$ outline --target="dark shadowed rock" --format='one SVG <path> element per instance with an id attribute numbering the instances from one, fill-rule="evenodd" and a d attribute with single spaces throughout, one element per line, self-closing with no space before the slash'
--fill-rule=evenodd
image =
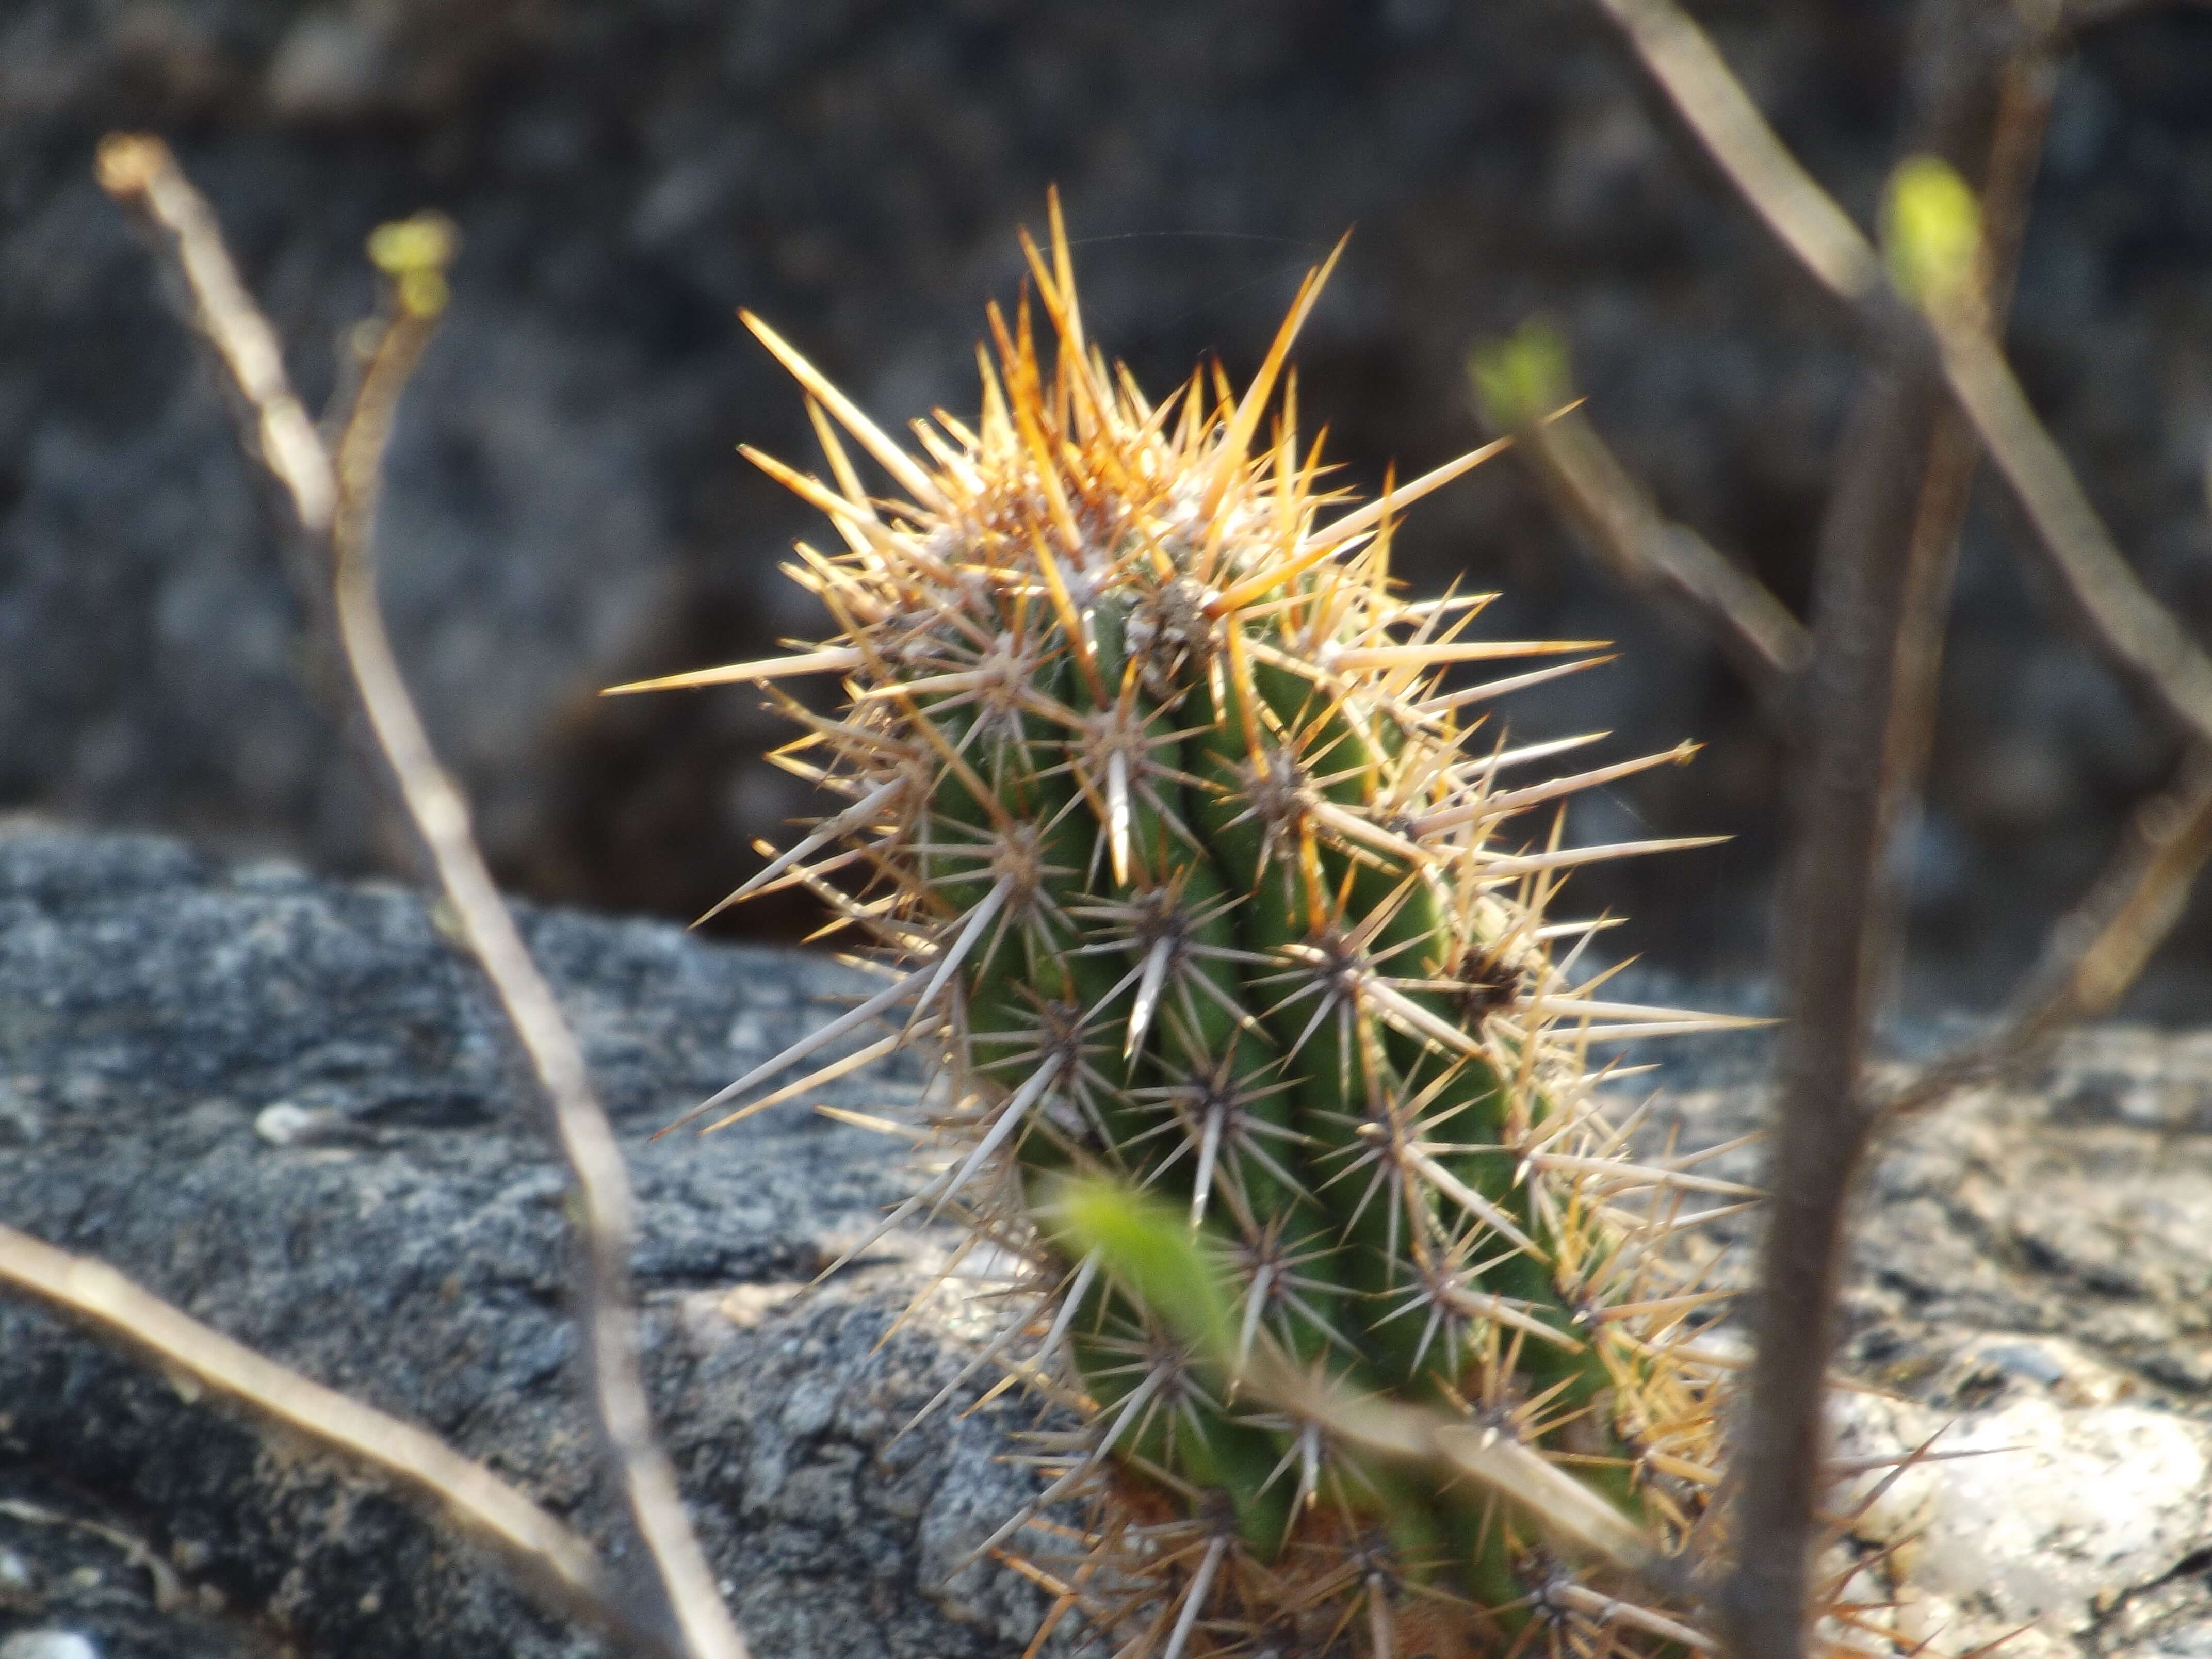
<path id="1" fill-rule="evenodd" d="M 0 840 L 0 1219 L 106 1261 L 228 1334 L 446 1437 L 619 1550 L 576 1392 L 564 1297 L 563 1176 L 546 1158 L 494 1010 L 418 896 L 391 885 L 332 885 L 279 865 L 225 866 L 158 839 L 91 836 L 15 823 Z M 834 1007 L 857 977 L 820 957 L 703 945 L 665 925 L 533 911 L 524 925 L 580 1030 L 639 1186 L 647 1365 L 662 1425 L 713 1559 L 763 1659 L 1013 1659 L 1044 1608 L 1043 1595 L 996 1565 L 951 1571 L 1034 1485 L 1000 1458 L 1036 1409 L 1013 1398 L 893 1437 L 992 1322 L 983 1281 L 953 1278 L 886 1344 L 891 1318 L 944 1262 L 944 1238 L 920 1231 L 888 1239 L 817 1291 L 799 1290 L 903 1190 L 899 1146 L 785 1105 L 704 1142 L 650 1131 Z M 2212 1052 L 2204 1041 L 2110 1027 L 2076 1039 L 2033 1090 L 1966 1101 L 1897 1137 L 1868 1180 L 1847 1302 L 1846 1368 L 1881 1391 L 1842 1395 L 1838 1425 L 1854 1455 L 1881 1456 L 1927 1439 L 1987 1455 L 1916 1469 L 1861 1519 L 1844 1548 L 1863 1557 L 1893 1545 L 1900 1618 L 1945 1652 L 2032 1620 L 2013 1651 L 2043 1656 L 2187 1654 L 2212 1620 Z M 534 1613 L 474 1553 L 319 1459 L 261 1437 L 27 1307 L 0 1302 L 0 1635 L 78 1634 L 107 1656 L 585 1654 L 592 1644 Z M 1685 1047 L 1668 1060 L 1649 1132 L 1688 1148 L 1731 1139 L 1758 1121 L 1761 1039 Z M 913 1074 L 878 1072 L 835 1092 L 854 1105 L 911 1097 Z M 1747 1227 L 1721 1230 L 1717 1278 L 1741 1279 Z M 1755 1148 L 1706 1166 L 1736 1180 L 1756 1176 Z"/>
<path id="2" fill-rule="evenodd" d="M 294 616 L 253 475 L 140 249 L 91 180 L 93 144 L 111 126 L 160 127 L 213 200 L 313 401 L 329 386 L 339 335 L 368 305 L 362 239 L 378 220 L 435 205 L 463 228 L 454 309 L 401 419 L 386 496 L 386 594 L 401 654 L 505 879 L 536 894 L 689 917 L 718 897 L 801 796 L 758 756 L 774 730 L 748 692 L 595 705 L 602 684 L 756 653 L 818 621 L 775 568 L 810 516 L 732 453 L 740 440 L 811 464 L 797 393 L 734 323 L 739 304 L 769 315 L 894 429 L 935 404 L 970 410 L 983 299 L 1012 300 L 1021 268 L 1012 234 L 1060 184 L 1074 227 L 1093 334 L 1162 391 L 1210 350 L 1248 373 L 1303 270 L 1355 222 L 1358 232 L 1303 345 L 1304 399 L 1359 489 L 1435 464 L 1479 439 L 1461 368 L 1468 345 L 1544 311 L 1571 337 L 1595 419 L 1661 499 L 1800 604 L 1852 357 L 1844 326 L 1656 114 L 1583 0 L 1520 4 L 832 0 L 499 0 L 459 8 L 423 0 L 11 0 L 0 14 L 0 802 L 103 823 L 157 826 L 357 871 L 377 862 L 352 763 L 294 673 Z M 2064 68 L 2013 336 L 2023 373 L 2152 586 L 2197 621 L 2212 613 L 2201 472 L 2212 403 L 2211 17 L 2176 15 L 2115 24 Z M 1584 877 L 1589 902 L 1637 917 L 1637 949 L 1678 964 L 1755 963 L 1777 827 L 1776 751 L 1703 641 L 1593 580 L 1524 479 L 1501 465 L 1420 508 L 1398 542 L 1399 568 L 1430 592 L 1454 578 L 1505 590 L 1498 629 L 1621 641 L 1622 662 L 1515 706 L 1528 736 L 1612 729 L 1624 748 L 1708 741 L 1707 760 L 1589 798 L 1583 831 L 1734 832 L 1729 850 Z M 1929 958 L 1987 1001 L 2175 752 L 2021 580 L 1997 520 L 1969 536 L 1929 814 L 1912 855 Z M 1700 6 L 1784 133 L 1850 210 L 1869 222 L 1900 106 L 1904 3 Z"/>

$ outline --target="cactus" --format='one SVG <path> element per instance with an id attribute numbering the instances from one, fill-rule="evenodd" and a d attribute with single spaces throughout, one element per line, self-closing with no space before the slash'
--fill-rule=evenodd
<path id="1" fill-rule="evenodd" d="M 1077 1565 L 1036 1552 L 1033 1571 L 1155 1659 L 1214 1653 L 1652 1652 L 1701 1646 L 1693 1610 L 1577 1552 L 1508 1490 L 1359 1447 L 1280 1394 L 1240 1393 L 1253 1355 L 1346 1395 L 1417 1407 L 1539 1456 L 1670 1557 L 1686 1550 L 1712 1500 L 1720 1373 L 1691 1339 L 1717 1293 L 1685 1279 L 1662 1247 L 1691 1194 L 1741 1194 L 1678 1161 L 1638 1166 L 1597 1097 L 1606 1044 L 1708 1023 L 1607 999 L 1574 969 L 1597 924 L 1552 921 L 1549 904 L 1572 866 L 1684 842 L 1563 848 L 1566 796 L 1690 753 L 1688 748 L 1530 783 L 1527 769 L 1571 744 L 1510 748 L 1484 718 L 1492 699 L 1591 665 L 1601 642 L 1489 641 L 1474 630 L 1484 599 L 1402 599 L 1388 576 L 1397 514 L 1491 454 L 1495 444 L 1355 507 L 1298 438 L 1291 345 L 1335 259 L 1310 273 L 1253 383 L 1234 397 L 1218 367 L 1156 405 L 1085 338 L 1056 200 L 1048 256 L 1024 235 L 1031 279 L 1011 322 L 994 306 L 975 424 L 939 412 L 902 449 L 763 322 L 745 321 L 806 390 L 829 478 L 750 458 L 831 520 L 842 551 L 799 545 L 791 573 L 827 606 L 836 637 L 787 657 L 649 682 L 659 686 L 842 675 L 848 700 L 827 715 L 774 693 L 803 732 L 781 760 L 849 801 L 732 896 L 803 883 L 891 982 L 708 1103 L 726 1105 L 804 1060 L 820 1067 L 731 1115 L 795 1096 L 898 1046 L 920 1047 L 941 1070 L 932 1119 L 943 1165 L 884 1224 L 950 1207 L 1036 1265 L 1046 1294 L 1034 1364 L 1089 1423 L 1042 1460 L 1057 1475 L 988 1548 L 1080 1491 L 1094 1500 Z M 1166 1204 L 1231 1285 L 1226 1334 L 1208 1350 L 1109 1255 L 1054 1222 L 1055 1195 L 1070 1176 L 1105 1176 Z M 897 498 L 872 497 L 844 446 L 849 438 L 890 477 Z M 1447 689 L 1454 665 L 1515 663 L 1506 677 Z M 848 1052 L 839 1045 L 878 1019 L 891 1034 Z"/>

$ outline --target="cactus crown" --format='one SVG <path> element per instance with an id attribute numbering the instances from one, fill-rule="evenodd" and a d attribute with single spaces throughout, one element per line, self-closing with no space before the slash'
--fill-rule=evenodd
<path id="1" fill-rule="evenodd" d="M 803 732 L 781 760 L 849 801 L 739 891 L 804 883 L 897 975 L 878 994 L 716 1097 L 725 1103 L 811 1055 L 821 1067 L 744 1109 L 791 1097 L 900 1044 L 922 1044 L 943 1067 L 932 1114 L 943 1167 L 889 1222 L 951 1206 L 1036 1265 L 1048 1295 L 1024 1322 L 1037 1364 L 1090 1426 L 1048 1450 L 1056 1478 L 986 1549 L 1079 1491 L 1095 1499 L 1073 1565 L 1033 1544 L 1030 1568 L 1122 1637 L 1127 1655 L 1656 1651 L 1711 1646 L 1681 1607 L 1551 1526 L 1536 1490 L 1375 1449 L 1293 1389 L 1243 1389 L 1254 1356 L 1316 1389 L 1454 1424 L 1595 1504 L 1666 1561 L 1711 1522 L 1717 1370 L 1692 1340 L 1710 1300 L 1658 1248 L 1699 1194 L 1741 1193 L 1672 1160 L 1640 1166 L 1597 1096 L 1604 1043 L 1712 1023 L 1610 1000 L 1573 971 L 1595 924 L 1551 921 L 1549 902 L 1572 866 L 1662 846 L 1561 847 L 1562 799 L 1688 750 L 1528 783 L 1530 767 L 1568 744 L 1509 749 L 1480 719 L 1490 699 L 1590 665 L 1597 642 L 1482 640 L 1480 596 L 1407 601 L 1388 578 L 1399 509 L 1484 459 L 1482 449 L 1361 507 L 1327 485 L 1316 445 L 1301 448 L 1288 350 L 1329 269 L 1310 272 L 1252 385 L 1236 397 L 1218 368 L 1156 404 L 1086 340 L 1055 201 L 1050 257 L 1022 239 L 1055 354 L 1039 352 L 1028 290 L 1011 322 L 993 307 L 978 420 L 915 423 L 920 457 L 897 446 L 763 323 L 746 321 L 807 390 L 830 478 L 752 459 L 830 518 L 842 551 L 799 546 L 792 574 L 821 597 L 837 635 L 799 654 L 655 684 L 842 674 L 848 699 L 830 715 L 777 696 Z M 1055 1185 L 1071 1174 L 1104 1176 L 1165 1201 L 1230 1287 L 1224 1340 L 1200 1345 L 1109 1258 L 1052 1223 Z M 900 498 L 872 497 L 838 428 L 890 475 Z M 1486 683 L 1446 690 L 1449 665 L 1533 662 Z M 881 1018 L 893 1034 L 820 1065 L 848 1035 Z"/>

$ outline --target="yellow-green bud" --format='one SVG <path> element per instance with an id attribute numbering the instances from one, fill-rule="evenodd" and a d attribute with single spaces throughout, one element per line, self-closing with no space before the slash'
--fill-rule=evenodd
<path id="1" fill-rule="evenodd" d="M 1574 399 L 1570 350 L 1563 335 L 1541 316 L 1529 318 L 1509 337 L 1481 343 L 1468 355 L 1468 371 L 1482 414 L 1492 428 L 1501 433 L 1524 430 Z"/>
<path id="2" fill-rule="evenodd" d="M 444 272 L 459 252 L 459 231 L 449 217 L 434 211 L 424 211 L 401 221 L 388 222 L 375 228 L 367 240 L 368 259 L 394 282 L 401 305 L 412 316 L 428 319 L 442 312 L 451 295 Z"/>
<path id="3" fill-rule="evenodd" d="M 1905 296 L 1923 306 L 1952 304 L 1970 297 L 1975 291 L 1981 233 L 1979 204 L 1974 192 L 1953 167 L 1937 156 L 1921 155 L 1905 159 L 1893 173 L 1884 201 L 1884 250 L 1892 282 Z"/>

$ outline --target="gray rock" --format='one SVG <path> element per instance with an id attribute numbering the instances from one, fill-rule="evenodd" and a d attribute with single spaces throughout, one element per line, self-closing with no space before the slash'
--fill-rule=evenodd
<path id="1" fill-rule="evenodd" d="M 0 1159 L 0 1217 L 54 1243 L 104 1258 L 220 1329 L 448 1437 L 601 1537 L 611 1535 L 590 1428 L 576 1407 L 562 1193 L 493 1008 L 416 896 L 392 887 L 332 887 L 270 867 L 226 869 L 155 840 L 92 839 L 20 827 L 0 839 L 0 1054 L 46 1126 L 37 1145 Z M 963 1421 L 947 1411 L 881 1456 L 895 1432 L 958 1368 L 975 1286 L 956 1279 L 908 1331 L 878 1348 L 887 1327 L 943 1255 L 933 1236 L 891 1238 L 811 1296 L 798 1294 L 901 1190 L 897 1155 L 793 1103 L 722 1135 L 650 1142 L 651 1131 L 799 1030 L 856 981 L 829 962 L 699 945 L 671 927 L 533 912 L 525 927 L 581 1031 L 637 1178 L 648 1363 L 658 1408 L 709 1547 L 762 1653 L 935 1658 L 1016 1652 L 1044 1607 L 1041 1594 L 994 1565 L 943 1578 L 1034 1486 L 994 1458 L 1034 1408 L 1009 1401 Z M 34 1312 L 0 1304 L 0 1544 L 42 1561 L 43 1607 L 96 1636 L 109 1656 L 261 1652 L 275 1641 L 346 1654 L 576 1653 L 588 1645 L 529 1610 L 475 1559 L 385 1497 L 222 1419 Z M 373 1142 L 271 1144 L 252 1103 L 315 1097 L 375 1134 Z M 100 1531 L 21 1522 L 7 1499 L 125 1537 L 178 1582 L 157 1619 L 148 1569 Z M 913 1086 L 896 1074 L 832 1096 L 856 1102 Z M 228 1626 L 202 1611 L 203 1594 L 235 1612 Z M 37 1615 L 0 1607 L 0 1632 Z"/>
<path id="2" fill-rule="evenodd" d="M 65 833 L 19 822 L 0 838 L 0 1045 L 9 1088 L 43 1127 L 0 1158 L 0 1217 L 57 1244 L 103 1258 L 231 1335 L 445 1436 L 622 1553 L 576 1392 L 564 1293 L 563 1176 L 547 1159 L 495 1012 L 416 895 L 389 885 L 337 885 L 274 866 L 225 866 L 159 840 Z M 1878 1565 L 1867 1588 L 1942 1654 L 2019 1624 L 2034 1658 L 2186 1653 L 2212 1614 L 2212 1524 L 2196 1471 L 2212 1465 L 2212 1143 L 2194 1103 L 2212 1081 L 2201 1040 L 2112 1026 L 2083 1035 L 2031 1089 L 1966 1100 L 1896 1134 L 1864 1184 L 1846 1299 L 1844 1370 L 1881 1391 L 1841 1396 L 1838 1427 L 1850 1455 L 1888 1456 L 1924 1441 L 1984 1455 L 1917 1467 L 1854 1524 L 1847 1549 Z M 1045 1607 L 1041 1591 L 994 1564 L 953 1571 L 1035 1485 L 1001 1459 L 1036 1409 L 1013 1397 L 892 1439 L 988 1328 L 977 1282 L 949 1279 L 887 1344 L 890 1322 L 945 1261 L 941 1235 L 894 1235 L 813 1291 L 805 1285 L 904 1189 L 898 1146 L 787 1104 L 719 1136 L 651 1140 L 656 1127 L 830 1010 L 860 981 L 823 958 L 708 945 L 661 925 L 528 909 L 523 926 L 579 1027 L 637 1180 L 647 1366 L 659 1421 L 726 1591 L 762 1655 L 1013 1659 Z M 260 1437 L 27 1308 L 0 1304 L 0 1554 L 23 1564 L 0 1599 L 0 1635 L 69 1630 L 118 1659 L 253 1655 L 585 1655 L 592 1644 L 534 1613 L 468 1550 L 323 1461 Z M 1648 1133 L 1687 1148 L 1732 1139 L 1759 1121 L 1765 1037 L 1688 1045 L 1665 1057 Z M 362 1131 L 349 1140 L 280 1144 L 257 1130 L 273 1103 L 306 1103 Z M 914 1073 L 893 1068 L 829 1091 L 851 1105 L 910 1102 Z M 1745 1277 L 1747 1223 L 1715 1229 L 1716 1279 Z M 1757 1175 L 1757 1149 L 1740 1148 L 1705 1167 L 1732 1180 Z M 1916 1024 L 1895 1035 L 1924 1049 L 1947 1028 Z"/>
<path id="3" fill-rule="evenodd" d="M 1872 1388 L 1832 1399 L 1841 1455 L 1880 1460 L 1928 1447 L 1942 1458 L 1905 1470 L 1852 1524 L 1832 1565 L 1891 1552 L 1859 1587 L 1869 1599 L 1893 1603 L 1899 1633 L 1949 1655 L 2002 1638 L 2023 1659 L 2165 1652 L 2174 1634 L 2212 1622 L 2212 1517 L 2203 1473 L 2212 1467 L 2212 1145 L 2191 1104 L 2212 1080 L 2201 1036 L 2110 1024 L 2075 1034 L 2031 1085 L 1973 1095 L 1894 1131 L 1881 1144 L 1858 1200 L 1844 1301 L 1843 1375 Z M 1648 1134 L 1692 1146 L 1727 1140 L 1757 1127 L 1764 1091 L 1744 1078 L 1750 1042 L 1729 1052 L 1674 1054 Z M 1747 1283 L 1753 1227 L 1735 1217 L 1691 1248 L 1725 1249 L 1714 1278 Z M 1897 1048 L 1923 1051 L 1962 1032 L 1950 1021 L 1893 1031 Z M 1758 1179 L 1758 1151 L 1747 1146 L 1700 1167 L 1737 1181 Z M 1866 1498 L 1891 1471 L 1878 1468 L 1856 1483 Z M 1738 1305 L 1742 1322 L 1757 1325 L 1756 1296 Z"/>

